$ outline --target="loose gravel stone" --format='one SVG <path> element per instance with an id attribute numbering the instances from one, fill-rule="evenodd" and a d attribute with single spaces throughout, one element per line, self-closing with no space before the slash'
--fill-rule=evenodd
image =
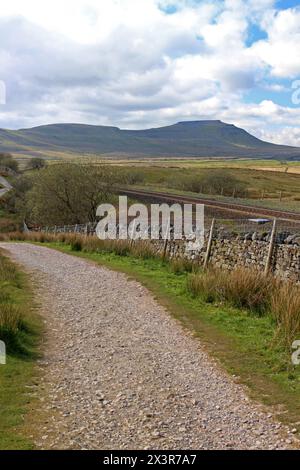
<path id="1" fill-rule="evenodd" d="M 37 293 L 46 326 L 45 356 L 39 363 L 43 379 L 35 392 L 40 398 L 34 414 L 37 424 L 35 438 L 37 447 L 47 449 L 224 449 L 283 449 L 297 446 L 294 436 L 259 405 L 249 400 L 244 389 L 209 357 L 199 342 L 162 308 L 144 287 L 120 273 L 114 272 L 82 259 L 39 246 L 9 243 L 1 245 L 10 252 L 13 258 L 30 272 L 37 285 Z"/>

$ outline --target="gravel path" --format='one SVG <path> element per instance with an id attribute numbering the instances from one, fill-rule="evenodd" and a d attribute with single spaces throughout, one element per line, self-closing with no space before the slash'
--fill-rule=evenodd
<path id="1" fill-rule="evenodd" d="M 256 449 L 290 448 L 294 437 L 258 405 L 248 399 L 243 388 L 234 382 L 205 352 L 198 341 L 189 334 L 158 304 L 144 287 L 120 273 L 113 272 L 81 259 L 38 246 L 11 243 L 0 245 L 10 252 L 13 258 L 31 272 L 38 285 L 37 291 L 46 325 L 47 335 L 44 360 L 40 363 L 44 378 L 36 393 L 41 400 L 36 412 L 38 424 L 34 437 L 40 448 L 81 449 Z"/>

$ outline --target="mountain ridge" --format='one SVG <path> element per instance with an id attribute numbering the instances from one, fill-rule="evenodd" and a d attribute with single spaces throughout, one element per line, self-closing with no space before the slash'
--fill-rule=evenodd
<path id="1" fill-rule="evenodd" d="M 166 126 L 135 130 L 121 129 L 115 126 L 103 126 L 74 123 L 62 123 L 41 125 L 37 127 L 14 130 L 0 129 L 0 150 L 15 153 L 29 153 L 34 150 L 55 151 L 79 153 L 126 155 L 131 155 L 135 157 L 180 157 L 184 158 L 193 157 L 231 157 L 274 158 L 288 160 L 300 160 L 300 148 L 266 142 L 252 135 L 245 130 L 234 125 L 225 123 L 219 120 L 198 120 L 194 121 L 182 121 Z"/>

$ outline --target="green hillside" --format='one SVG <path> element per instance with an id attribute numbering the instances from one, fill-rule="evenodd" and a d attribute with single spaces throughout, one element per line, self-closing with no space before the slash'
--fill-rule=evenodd
<path id="1" fill-rule="evenodd" d="M 30 152 L 38 150 L 59 151 L 68 151 L 78 153 L 83 153 L 129 155 L 138 157 L 145 156 L 216 157 L 235 157 L 272 158 L 293 160 L 300 160 L 300 149 L 286 146 L 281 146 L 261 141 L 244 130 L 232 125 L 217 121 L 187 121 L 164 127 L 144 130 L 123 130 L 116 127 L 96 126 L 77 124 L 57 124 L 41 126 L 30 129 L 23 129 L 16 131 L 0 129 L 0 151 L 8 151 L 18 153 Z"/>

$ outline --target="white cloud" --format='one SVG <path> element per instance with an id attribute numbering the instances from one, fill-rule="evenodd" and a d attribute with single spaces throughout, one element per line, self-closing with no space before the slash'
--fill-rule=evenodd
<path id="1" fill-rule="evenodd" d="M 265 14 L 263 19 L 262 24 L 268 35 L 268 39 L 260 41 L 253 45 L 252 50 L 255 56 L 260 57 L 271 69 L 272 75 L 279 77 L 295 77 L 300 74 L 300 8 L 294 8 L 277 12 L 274 10 Z"/>
<path id="2" fill-rule="evenodd" d="M 205 0 L 201 3 L 191 0 L 44 0 L 11 0 L 7 2 L 0 0 L 0 79 L 7 83 L 7 106 L 0 106 L 0 127 L 22 127 L 51 122 L 80 122 L 134 127 L 157 126 L 184 119 L 221 119 L 247 128 L 259 136 L 268 136 L 271 140 L 285 138 L 287 143 L 298 141 L 297 123 L 300 117 L 299 109 L 278 105 L 269 98 L 257 103 L 245 103 L 244 92 L 258 88 L 267 92 L 286 92 L 286 86 L 274 81 L 274 77 L 290 78 L 300 74 L 300 9 L 290 9 L 280 12 L 276 11 L 274 0 Z M 269 35 L 266 39 L 247 46 L 247 37 L 254 22 Z M 164 8 L 171 5 L 177 7 L 172 14 L 166 14 Z"/>
<path id="3" fill-rule="evenodd" d="M 278 144 L 282 144 L 283 142 L 287 145 L 293 146 L 300 147 L 300 128 L 294 127 L 283 127 L 274 132 L 262 129 L 258 134 L 259 137 L 264 140 Z"/>

